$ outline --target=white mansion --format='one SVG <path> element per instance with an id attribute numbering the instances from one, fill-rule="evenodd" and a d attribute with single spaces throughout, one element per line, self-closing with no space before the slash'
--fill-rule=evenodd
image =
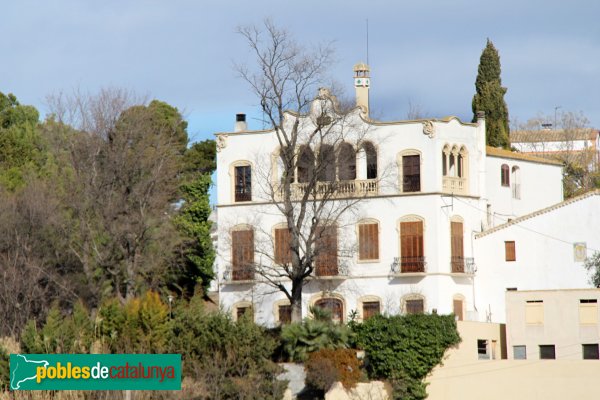
<path id="1" fill-rule="evenodd" d="M 332 159 L 332 179 L 344 183 L 337 186 L 346 190 L 337 196 L 341 202 L 344 196 L 363 197 L 337 224 L 332 236 L 338 251 L 320 260 L 303 291 L 303 316 L 309 315 L 309 307 L 315 305 L 330 308 L 337 319 L 346 320 L 352 311 L 360 320 L 376 313 L 392 314 L 424 312 L 453 313 L 461 320 L 504 322 L 505 294 L 506 289 L 532 290 L 589 287 L 582 261 L 588 252 L 600 248 L 600 196 L 596 192 L 563 203 L 561 165 L 551 160 L 489 147 L 485 143 L 485 119 L 483 115 L 474 123 L 465 123 L 454 117 L 438 119 L 381 122 L 370 119 L 368 113 L 369 68 L 361 63 L 355 67 L 357 106 L 347 118 L 358 134 L 348 135 L 337 145 L 346 147 L 334 154 L 351 155 L 351 172 L 339 168 L 339 160 Z M 277 230 L 285 227 L 285 220 L 267 192 L 267 181 L 277 177 L 279 143 L 273 130 L 250 131 L 246 129 L 245 116 L 239 113 L 235 132 L 217 134 L 217 204 L 218 214 L 217 277 L 214 288 L 219 291 L 220 305 L 236 317 L 245 312 L 253 312 L 255 322 L 270 326 L 290 320 L 290 306 L 284 294 L 270 286 L 259 276 L 241 267 L 246 264 L 276 263 L 277 256 L 263 258 L 264 248 L 278 249 L 285 237 Z M 299 118 L 300 126 L 311 125 L 311 114 L 299 116 L 289 113 L 290 122 Z M 297 171 L 295 187 L 301 191 L 303 171 Z"/>

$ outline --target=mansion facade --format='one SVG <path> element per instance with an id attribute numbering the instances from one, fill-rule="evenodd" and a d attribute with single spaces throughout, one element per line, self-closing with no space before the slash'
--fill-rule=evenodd
<path id="1" fill-rule="evenodd" d="M 381 122 L 368 117 L 369 67 L 360 63 L 355 68 L 357 107 L 344 118 L 351 131 L 335 143 L 317 148 L 300 145 L 291 188 L 293 197 L 301 198 L 316 160 L 325 160 L 327 167 L 319 171 L 317 191 L 335 187 L 334 203 L 355 200 L 352 207 L 327 229 L 320 244 L 325 249 L 314 260 L 315 268 L 303 289 L 302 314 L 308 317 L 310 306 L 329 308 L 336 320 L 346 321 L 352 313 L 359 321 L 379 313 L 454 313 L 459 320 L 505 322 L 505 292 L 507 288 L 534 290 L 587 287 L 587 276 L 580 261 L 574 260 L 572 243 L 586 243 L 589 248 L 600 248 L 598 229 L 590 226 L 554 234 L 561 244 L 543 236 L 545 231 L 535 225 L 539 212 L 563 204 L 562 166 L 555 161 L 486 146 L 486 122 L 483 114 L 472 124 L 452 118 Z M 290 261 L 289 236 L 285 219 L 278 206 L 277 182 L 282 178 L 279 142 L 274 130 L 248 131 L 243 114 L 238 114 L 235 132 L 217 133 L 217 279 L 212 287 L 219 292 L 219 304 L 236 318 L 249 311 L 257 323 L 269 326 L 289 322 L 291 314 L 288 298 L 254 271 L 253 266 L 269 264 L 273 269 Z M 299 123 L 300 129 L 310 129 L 316 115 L 286 113 L 286 124 Z M 588 196 L 579 204 L 564 206 L 579 210 L 583 205 L 592 210 L 600 196 Z M 519 232 L 519 221 L 529 224 L 529 235 Z M 590 217 L 575 210 L 572 219 L 581 216 L 583 225 Z M 561 224 L 551 219 L 544 224 Z M 282 278 L 281 284 L 292 286 Z M 546 260 L 545 253 L 554 255 Z"/>

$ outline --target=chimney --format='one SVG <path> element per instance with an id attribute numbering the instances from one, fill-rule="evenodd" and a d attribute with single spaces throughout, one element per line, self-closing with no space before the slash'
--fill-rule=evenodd
<path id="1" fill-rule="evenodd" d="M 369 115 L 369 99 L 370 77 L 370 69 L 368 65 L 362 62 L 355 65 L 353 69 L 354 73 L 354 84 L 356 92 L 356 105 L 361 107 L 367 116 Z"/>
<path id="2" fill-rule="evenodd" d="M 247 115 L 243 113 L 239 113 L 237 114 L 236 115 L 236 121 L 234 129 L 234 132 L 240 132 L 248 130 L 247 129 L 246 116 Z"/>

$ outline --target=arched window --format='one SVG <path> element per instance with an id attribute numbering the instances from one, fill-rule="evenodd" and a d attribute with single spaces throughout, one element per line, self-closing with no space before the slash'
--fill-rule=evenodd
<path id="1" fill-rule="evenodd" d="M 249 301 L 240 301 L 234 305 L 232 309 L 233 317 L 234 321 L 238 321 L 240 319 L 245 316 L 252 320 L 254 319 L 252 303 Z"/>
<path id="2" fill-rule="evenodd" d="M 421 160 L 420 152 L 417 150 L 403 150 L 398 157 L 398 162 L 401 178 L 400 185 L 402 192 L 406 193 L 413 192 L 419 192 L 421 189 L 421 176 L 420 172 Z"/>
<path id="3" fill-rule="evenodd" d="M 423 230 L 423 220 L 418 217 L 411 217 L 409 216 L 402 219 L 400 223 L 400 249 L 401 271 L 403 273 L 425 272 L 424 239 Z"/>
<path id="4" fill-rule="evenodd" d="M 519 199 L 521 198 L 520 187 L 520 168 L 517 166 L 513 166 L 512 169 L 512 197 L 515 199 Z"/>
<path id="5" fill-rule="evenodd" d="M 501 167 L 501 185 L 505 187 L 509 187 L 510 186 L 509 167 L 507 164 L 502 164 Z"/>
<path id="6" fill-rule="evenodd" d="M 378 221 L 369 219 L 367 220 L 360 221 L 358 225 L 358 261 L 374 261 L 379 259 L 379 226 Z"/>
<path id="7" fill-rule="evenodd" d="M 459 294 L 453 296 L 453 312 L 457 321 L 464 321 L 464 301 L 465 299 L 463 295 Z"/>
<path id="8" fill-rule="evenodd" d="M 337 225 L 323 225 L 317 227 L 315 234 L 315 272 L 317 276 L 334 276 L 338 275 L 338 254 L 337 231 Z"/>
<path id="9" fill-rule="evenodd" d="M 455 216 L 451 218 L 451 228 L 450 232 L 451 244 L 451 273 L 465 273 L 464 246 L 463 223 L 462 218 Z"/>
<path id="10" fill-rule="evenodd" d="M 254 239 L 253 230 L 249 227 L 245 225 L 241 225 L 231 230 L 231 246 L 232 278 L 234 281 L 245 280 L 250 280 L 254 279 Z"/>
<path id="11" fill-rule="evenodd" d="M 367 179 L 376 179 L 378 174 L 377 155 L 376 149 L 372 143 L 366 142 L 364 146 L 366 152 L 367 170 Z"/>
<path id="12" fill-rule="evenodd" d="M 330 182 L 335 181 L 335 168 L 336 168 L 334 147 L 331 145 L 324 144 L 320 147 L 317 159 L 317 180 L 324 182 Z"/>
<path id="13" fill-rule="evenodd" d="M 356 154 L 352 145 L 344 142 L 340 146 L 338 158 L 338 172 L 339 180 L 343 181 L 346 180 L 352 180 L 356 179 Z"/>
<path id="14" fill-rule="evenodd" d="M 309 182 L 313 179 L 315 167 L 315 159 L 313 151 L 307 146 L 301 146 L 298 157 L 297 168 L 297 183 L 304 183 Z"/>
<path id="15" fill-rule="evenodd" d="M 459 151 L 458 156 L 458 161 L 457 176 L 460 178 L 466 178 L 467 176 L 468 160 L 468 156 L 466 148 L 462 146 Z"/>
<path id="16" fill-rule="evenodd" d="M 442 151 L 442 170 L 443 176 L 447 176 L 447 171 L 448 167 L 447 160 L 449 151 L 448 150 L 446 146 Z"/>
<path id="17" fill-rule="evenodd" d="M 343 303 L 340 299 L 334 298 L 323 298 L 315 302 L 315 306 L 320 308 L 326 310 L 331 313 L 332 321 L 342 323 L 344 314 Z"/>
<path id="18" fill-rule="evenodd" d="M 233 164 L 234 190 L 234 201 L 239 202 L 252 201 L 252 168 L 249 162 L 243 161 L 238 161 Z"/>
<path id="19" fill-rule="evenodd" d="M 410 294 L 403 297 L 401 301 L 401 309 L 404 314 L 421 314 L 425 312 L 425 296 L 418 294 Z"/>

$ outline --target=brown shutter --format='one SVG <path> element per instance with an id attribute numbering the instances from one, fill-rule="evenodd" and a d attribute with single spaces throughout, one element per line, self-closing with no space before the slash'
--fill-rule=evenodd
<path id="1" fill-rule="evenodd" d="M 291 236 L 288 228 L 279 228 L 275 230 L 275 263 L 280 264 L 287 264 L 291 263 L 291 247 L 290 249 Z"/>
<path id="2" fill-rule="evenodd" d="M 377 300 L 372 302 L 364 302 L 363 305 L 363 320 L 366 320 L 373 316 L 380 314 L 380 304 Z"/>
<path id="3" fill-rule="evenodd" d="M 417 221 L 413 222 L 401 222 L 401 264 L 402 272 L 424 272 L 423 230 L 423 225 L 422 221 Z"/>
<path id="4" fill-rule="evenodd" d="M 254 250 L 253 231 L 251 230 L 232 231 L 232 258 L 233 280 L 250 280 L 254 278 L 254 272 L 253 268 L 254 258 Z"/>
<path id="5" fill-rule="evenodd" d="M 378 251 L 379 247 L 378 242 L 378 224 L 374 223 L 369 224 L 359 224 L 359 260 L 377 260 L 379 257 Z"/>
<path id="6" fill-rule="evenodd" d="M 458 299 L 454 299 L 456 300 L 453 300 L 453 305 L 454 313 L 457 318 L 459 321 L 463 321 L 463 301 Z"/>
<path id="7" fill-rule="evenodd" d="M 516 253 L 515 242 L 513 241 L 506 241 L 505 244 L 505 261 L 516 261 Z"/>
<path id="8" fill-rule="evenodd" d="M 322 276 L 332 276 L 338 274 L 337 253 L 337 230 L 336 226 L 330 226 L 317 227 L 315 240 L 317 244 L 316 247 L 317 252 L 315 262 L 316 270 L 316 274 Z"/>
<path id="9" fill-rule="evenodd" d="M 463 230 L 463 226 L 462 222 L 451 222 L 451 256 L 452 272 L 464 272 L 464 257 Z"/>
<path id="10" fill-rule="evenodd" d="M 280 305 L 278 308 L 279 318 L 279 322 L 282 324 L 286 324 L 291 323 L 291 316 L 292 312 L 291 305 Z"/>
<path id="11" fill-rule="evenodd" d="M 424 311 L 424 303 L 422 299 L 416 299 L 414 300 L 407 300 L 406 303 L 406 313 L 409 314 L 422 314 Z"/>

